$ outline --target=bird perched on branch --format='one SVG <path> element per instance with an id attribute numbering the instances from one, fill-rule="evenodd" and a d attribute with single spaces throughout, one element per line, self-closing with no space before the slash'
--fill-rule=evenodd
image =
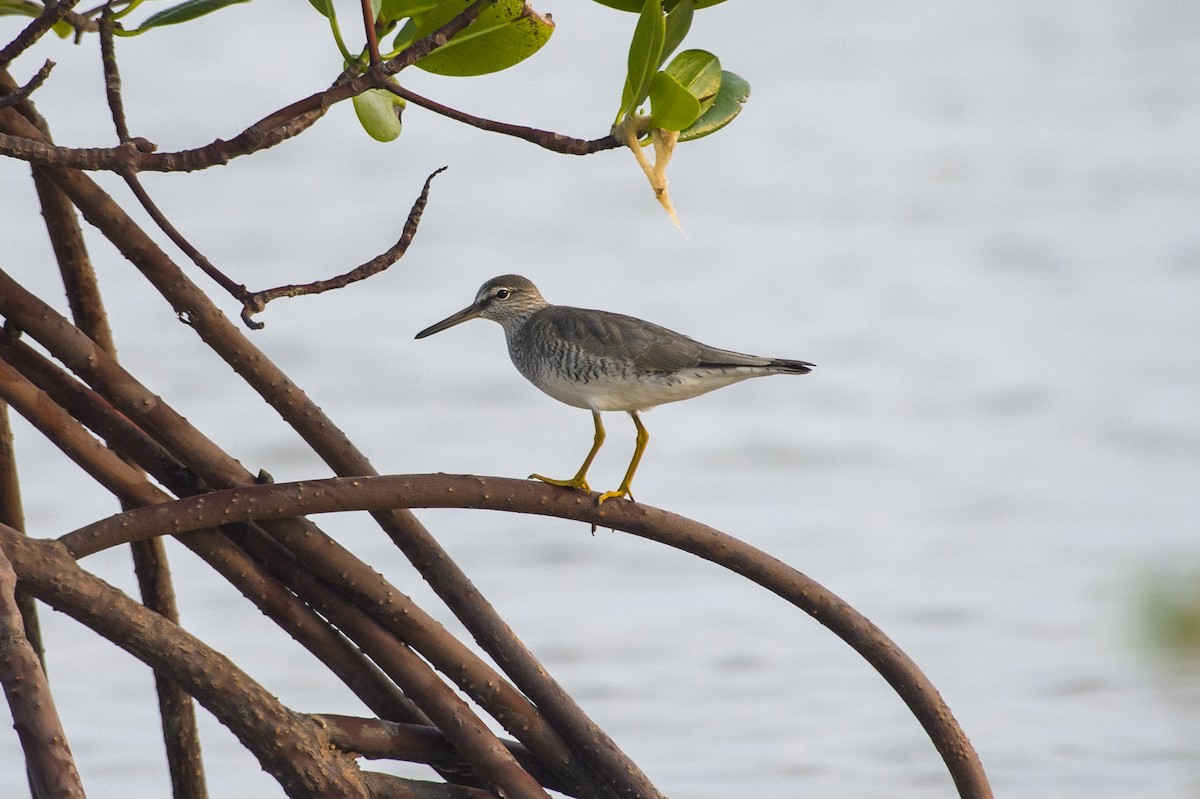
<path id="1" fill-rule="evenodd" d="M 418 340 L 474 318 L 491 319 L 503 326 L 512 363 L 531 383 L 556 400 L 593 412 L 594 444 L 574 477 L 562 481 L 534 474 L 529 477 L 554 485 L 590 491 L 585 475 L 606 437 L 600 414 L 604 411 L 625 411 L 631 415 L 637 430 L 635 453 L 618 489 L 601 494 L 599 502 L 631 495 L 630 485 L 649 439 L 637 412 L 665 403 L 688 399 L 749 378 L 778 374 L 807 374 L 815 365 L 802 361 L 754 356 L 711 347 L 655 324 L 623 314 L 549 304 L 530 280 L 518 275 L 503 275 L 483 283 L 471 305 L 416 334 Z"/>

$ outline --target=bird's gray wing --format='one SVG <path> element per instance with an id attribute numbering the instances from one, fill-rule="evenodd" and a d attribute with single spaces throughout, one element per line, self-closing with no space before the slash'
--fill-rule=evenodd
<path id="1" fill-rule="evenodd" d="M 555 306 L 540 313 L 538 322 L 549 325 L 563 341 L 597 356 L 628 360 L 637 370 L 649 372 L 671 372 L 681 369 L 707 366 L 715 368 L 766 365 L 770 360 L 710 347 L 664 327 L 622 314 Z"/>

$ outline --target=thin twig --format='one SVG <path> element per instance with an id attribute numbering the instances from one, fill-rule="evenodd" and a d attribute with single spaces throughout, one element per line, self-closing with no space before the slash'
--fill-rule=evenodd
<path id="1" fill-rule="evenodd" d="M 35 43 L 50 30 L 58 22 L 68 15 L 79 0 L 58 0 L 44 7 L 43 13 L 31 21 L 22 31 L 0 50 L 0 69 L 4 69 L 19 55 Z"/>
<path id="2" fill-rule="evenodd" d="M 11 107 L 25 100 L 45 82 L 56 63 L 50 60 L 46 60 L 42 67 L 26 84 L 15 91 L 0 97 L 0 109 Z"/>
<path id="3" fill-rule="evenodd" d="M 143 207 L 160 228 L 199 268 L 243 305 L 242 320 L 250 329 L 261 329 L 265 325 L 252 319 L 253 315 L 264 310 L 267 303 L 277 298 L 316 294 L 340 288 L 372 276 L 386 269 L 403 257 L 416 233 L 426 204 L 432 179 L 448 167 L 441 167 L 429 175 L 418 198 L 411 209 L 399 240 L 382 254 L 342 275 L 305 284 L 290 284 L 254 292 L 248 291 L 244 284 L 237 283 L 214 266 L 211 261 L 184 237 L 152 200 L 136 175 L 130 171 L 122 171 L 123 178 Z"/>
<path id="4" fill-rule="evenodd" d="M 587 140 L 570 137 L 550 131 L 486 119 L 443 105 L 392 82 L 385 85 L 386 89 L 410 102 L 440 115 L 485 131 L 516 137 L 557 153 L 572 155 L 587 155 L 620 147 L 622 143 L 610 134 L 597 139 Z"/>
<path id="5" fill-rule="evenodd" d="M 227 277 L 184 237 L 152 200 L 140 181 L 134 168 L 128 164 L 118 171 L 142 206 L 163 232 L 206 274 L 240 301 L 245 302 L 246 288 Z M 119 140 L 126 149 L 132 141 L 124 109 L 121 91 L 121 80 L 115 54 L 111 2 L 105 5 L 100 22 L 100 36 L 102 60 L 108 105 Z"/>
<path id="6" fill-rule="evenodd" d="M 101 56 L 108 105 L 120 143 L 131 141 L 121 94 L 121 81 L 115 54 L 113 30 L 112 4 L 110 0 L 105 6 L 101 16 L 99 28 Z"/>
<path id="7" fill-rule="evenodd" d="M 252 315 L 263 310 L 268 302 L 279 297 L 293 297 L 320 293 L 341 288 L 374 275 L 386 269 L 404 256 L 415 235 L 428 199 L 431 182 L 434 177 L 448 168 L 444 166 L 431 173 L 425 180 L 422 191 L 412 207 L 405 223 L 402 234 L 398 241 L 382 254 L 344 274 L 331 278 L 303 284 L 286 285 L 250 293 L 241 298 L 244 308 L 241 315 L 244 323 L 252 329 L 261 329 L 264 324 L 251 319 Z"/>
<path id="8" fill-rule="evenodd" d="M 160 153 L 145 145 L 133 150 L 122 148 L 77 148 L 59 147 L 38 140 L 0 132 L 0 154 L 44 166 L 64 167 L 92 171 L 118 171 L 131 167 L 139 172 L 190 172 L 228 163 L 233 159 L 269 148 L 301 132 L 322 116 L 330 105 L 371 88 L 402 89 L 400 95 L 427 109 L 480 129 L 516 137 L 557 153 L 573 155 L 585 155 L 622 146 L 611 134 L 595 139 L 582 139 L 544 130 L 484 119 L 444 106 L 385 80 L 378 86 L 373 86 L 366 76 L 360 76 L 364 86 L 360 91 L 333 89 L 305 98 L 261 121 L 231 140 L 220 140 L 196 149 Z"/>
<path id="9" fill-rule="evenodd" d="M 139 202 L 156 224 L 202 271 L 244 305 L 250 296 L 244 284 L 237 283 L 215 267 L 208 258 L 195 247 L 190 242 L 169 220 L 153 201 L 141 183 L 136 173 L 130 169 L 121 169 L 119 173 Z"/>

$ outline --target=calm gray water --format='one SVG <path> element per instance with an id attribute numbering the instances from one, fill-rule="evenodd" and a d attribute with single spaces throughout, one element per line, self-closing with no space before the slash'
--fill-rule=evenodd
<path id="1" fill-rule="evenodd" d="M 744 116 L 719 136 L 681 147 L 669 175 L 687 239 L 667 222 L 627 152 L 572 159 L 464 128 L 411 108 L 397 144 L 369 142 L 342 107 L 297 141 L 215 171 L 144 179 L 174 219 L 217 264 L 254 287 L 331 275 L 390 245 L 425 174 L 446 163 L 416 243 L 400 266 L 355 289 L 273 305 L 256 340 L 389 472 L 572 473 L 591 441 L 588 414 L 556 404 L 525 383 L 508 364 L 499 327 L 480 321 L 417 343 L 412 334 L 466 304 L 483 279 L 514 270 L 533 278 L 552 301 L 628 311 L 721 346 L 817 362 L 810 377 L 753 381 L 645 416 L 653 440 L 636 482 L 638 499 L 710 523 L 774 553 L 832 588 L 885 629 L 931 676 L 976 744 L 999 796 L 1173 799 L 1200 795 L 1200 680 L 1196 654 L 1175 659 L 1146 644 L 1142 599 L 1156 579 L 1196 585 L 1200 569 L 1200 6 L 1193 2 L 773 3 L 739 0 L 700 15 L 693 38 L 754 86 Z M 917 724 L 875 674 L 817 623 L 714 567 L 631 538 L 563 522 L 480 513 L 420 514 L 552 672 L 671 797 L 953 797 L 952 784 Z M 132 127 L 167 149 L 200 145 L 324 84 L 338 66 L 316 14 L 263 0 L 185 28 L 120 43 Z M 283 479 L 328 475 L 102 242 L 95 245 L 123 357 L 151 386 L 246 463 Z M 411 87 L 478 114 L 590 137 L 604 133 L 619 95 L 629 17 L 580 2 L 546 5 L 560 25 L 550 48 L 519 69 L 478 82 L 411 76 Z M 148 671 L 68 620 L 46 612 L 54 689 L 89 792 L 96 797 L 165 795 Z M 300 710 L 358 713 L 362 708 L 234 592 L 174 547 L 184 623 Z M 56 535 L 115 509 L 24 427 L 19 428 L 32 533 Z M 35 52 L 61 63 L 38 98 L 62 143 L 110 143 L 95 52 L 54 43 Z M 21 169 L 2 163 L 4 267 L 58 297 Z M 281 796 L 229 734 L 205 714 L 203 736 L 213 796 Z M 428 594 L 367 520 L 329 520 L 339 538 L 420 600 Z M 614 414 L 592 485 L 616 486 L 632 447 L 631 424 Z M 0 734 L 0 797 L 26 795 L 15 734 Z M 129 587 L 127 556 L 117 553 L 86 561 L 109 581 Z"/>

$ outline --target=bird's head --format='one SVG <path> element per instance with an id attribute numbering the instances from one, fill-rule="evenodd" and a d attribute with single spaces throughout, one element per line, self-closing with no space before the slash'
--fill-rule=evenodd
<path id="1" fill-rule="evenodd" d="M 474 318 L 481 318 L 494 320 L 506 328 L 515 323 L 528 317 L 547 304 L 535 285 L 526 278 L 518 275 L 505 275 L 488 280 L 479 288 L 473 304 L 416 334 L 418 340 Z"/>

